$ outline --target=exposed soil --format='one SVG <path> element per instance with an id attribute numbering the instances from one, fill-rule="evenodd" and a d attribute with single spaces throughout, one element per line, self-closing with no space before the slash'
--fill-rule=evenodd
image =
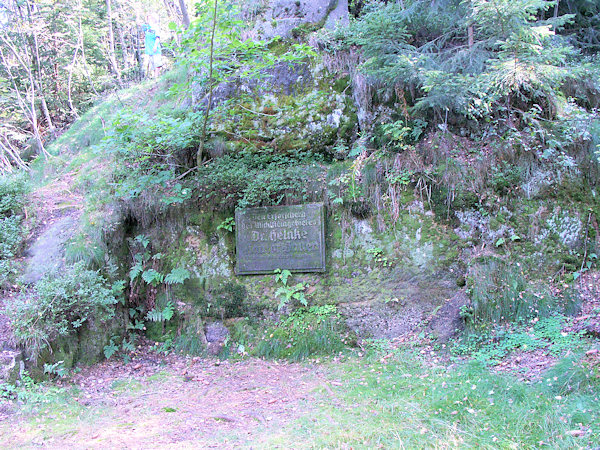
<path id="1" fill-rule="evenodd" d="M 582 275 L 578 281 L 577 289 L 581 296 L 582 301 L 582 305 L 580 313 L 575 319 L 574 330 L 583 330 L 587 333 L 596 337 L 600 337 L 600 271 L 588 271 Z"/>
<path id="2" fill-rule="evenodd" d="M 33 445 L 38 445 L 59 448 L 235 448 L 271 428 L 275 429 L 310 409 L 311 392 L 325 384 L 318 368 L 305 365 L 250 359 L 236 362 L 175 355 L 164 355 L 152 350 L 150 344 L 140 347 L 130 362 L 126 363 L 116 358 L 84 369 L 70 381 L 80 391 L 74 399 L 82 407 L 77 419 L 66 425 L 64 435 L 46 434 L 45 429 L 57 430 L 56 424 L 50 425 L 27 426 L 22 412 L 4 417 L 16 426 L 14 435 L 3 443 L 14 448 Z M 58 411 L 52 419 L 61 420 Z"/>

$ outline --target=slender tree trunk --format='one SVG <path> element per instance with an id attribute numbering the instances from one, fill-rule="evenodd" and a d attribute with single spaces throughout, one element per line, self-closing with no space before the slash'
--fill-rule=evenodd
<path id="1" fill-rule="evenodd" d="M 214 0 L 214 9 L 212 27 L 210 42 L 209 72 L 209 96 L 207 108 L 205 114 L 201 137 L 201 138 L 197 154 L 197 164 L 199 167 L 202 163 L 204 155 L 204 142 L 206 138 L 207 125 L 212 105 L 212 100 L 214 87 L 213 74 L 214 43 L 214 39 L 216 27 L 217 17 L 218 0 Z"/>
<path id="2" fill-rule="evenodd" d="M 43 88 L 42 67 L 39 52 L 39 44 L 36 26 L 33 21 L 31 4 L 27 1 L 27 15 L 29 24 L 31 28 L 31 37 L 30 41 L 32 54 L 34 58 L 35 67 L 34 72 L 34 82 L 36 85 L 41 104 L 41 109 L 49 130 L 52 132 L 55 128 L 48 108 Z"/>
<path id="3" fill-rule="evenodd" d="M 76 117 L 79 117 L 76 109 L 74 106 L 72 99 L 72 77 L 74 68 L 77 58 L 79 51 L 79 38 L 75 49 L 72 61 L 68 71 L 68 81 L 67 86 L 68 102 L 71 114 L 72 114 Z"/>
<path id="4" fill-rule="evenodd" d="M 468 46 L 471 50 L 474 45 L 474 28 L 472 24 L 468 26 Z"/>
<path id="5" fill-rule="evenodd" d="M 108 25 L 108 53 L 109 61 L 112 70 L 116 78 L 118 86 L 121 88 L 123 87 L 121 79 L 121 76 L 115 54 L 114 36 L 112 18 L 112 5 L 111 0 L 106 0 L 107 17 Z"/>
<path id="6" fill-rule="evenodd" d="M 78 29 L 79 31 L 78 40 L 80 47 L 82 56 L 83 70 L 86 76 L 95 95 L 99 96 L 92 79 L 87 68 L 87 61 L 85 51 L 85 46 L 82 23 L 81 12 L 78 16 Z M 78 0 L 78 7 L 79 11 L 82 11 L 82 0 Z"/>
<path id="7" fill-rule="evenodd" d="M 0 38 L 10 50 L 15 58 L 20 64 L 27 74 L 27 78 L 29 83 L 29 88 L 25 94 L 26 98 L 24 99 L 14 76 L 10 68 L 10 65 L 0 45 L 0 58 L 5 69 L 12 84 L 20 107 L 30 123 L 35 138 L 41 153 L 47 158 L 49 154 L 45 149 L 39 127 L 35 102 L 36 100 L 36 91 L 35 80 L 31 66 L 24 61 L 20 53 L 6 35 L 0 34 Z M 30 60 L 28 52 L 24 51 L 28 61 Z"/>
<path id="8" fill-rule="evenodd" d="M 179 0 L 180 10 L 181 8 L 182 19 L 182 23 L 185 29 L 189 28 L 190 24 L 190 20 L 186 4 L 185 5 L 185 0 Z"/>
<path id="9" fill-rule="evenodd" d="M 13 148 L 9 140 L 4 135 L 0 135 L 4 141 L 0 140 L 0 149 L 3 152 L 0 152 L 0 157 L 2 155 L 3 165 L 7 166 L 6 170 L 11 172 L 12 164 L 14 164 L 21 169 L 30 170 L 20 156 L 17 150 Z"/>
<path id="10" fill-rule="evenodd" d="M 128 48 L 126 44 L 124 34 L 124 30 L 122 26 L 117 26 L 116 28 L 121 48 L 122 58 L 123 69 L 126 70 L 130 67 Z"/>

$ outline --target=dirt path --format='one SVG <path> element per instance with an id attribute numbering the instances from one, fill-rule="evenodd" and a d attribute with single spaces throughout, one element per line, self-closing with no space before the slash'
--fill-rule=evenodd
<path id="1" fill-rule="evenodd" d="M 19 261 L 24 270 L 20 280 L 28 286 L 38 281 L 47 271 L 61 267 L 64 263 L 64 246 L 77 228 L 77 224 L 81 215 L 82 197 L 71 191 L 74 181 L 75 173 L 68 173 L 30 194 L 29 205 L 25 209 L 26 227 L 29 231 L 26 241 L 24 255 Z M 9 318 L 2 312 L 5 305 L 10 304 L 16 296 L 28 295 L 26 290 L 17 284 L 0 291 L 0 382 L 8 377 L 11 373 L 15 364 L 15 357 L 20 358 L 20 352 L 15 347 Z"/>
<path id="2" fill-rule="evenodd" d="M 52 448 L 234 448 L 243 447 L 287 423 L 310 410 L 312 393 L 325 383 L 318 368 L 306 365 L 249 359 L 237 362 L 159 354 L 145 350 L 128 363 L 114 359 L 83 370 L 72 381 L 76 387 L 72 398 L 66 397 L 64 407 L 48 406 L 48 412 L 32 416 L 24 410 L 5 417 L 4 423 L 0 425 L 0 448 L 26 448 L 42 446 Z"/>

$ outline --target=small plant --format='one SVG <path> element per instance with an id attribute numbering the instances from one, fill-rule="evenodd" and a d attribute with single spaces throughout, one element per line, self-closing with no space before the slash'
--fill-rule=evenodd
<path id="1" fill-rule="evenodd" d="M 469 356 L 486 364 L 498 364 L 504 357 L 517 350 L 522 351 L 529 351 L 539 349 L 543 349 L 553 356 L 560 357 L 568 351 L 574 351 L 583 344 L 584 332 L 574 332 L 564 331 L 573 320 L 558 314 L 540 319 L 534 319 L 526 323 L 505 325 L 499 326 L 489 332 L 483 331 L 466 335 L 455 342 L 451 348 L 454 354 Z"/>
<path id="2" fill-rule="evenodd" d="M 103 351 L 106 359 L 110 359 L 119 349 L 119 347 L 115 342 L 116 337 L 112 337 L 107 345 L 104 346 Z"/>
<path id="3" fill-rule="evenodd" d="M 511 265 L 496 257 L 486 257 L 475 262 L 470 270 L 470 274 L 467 280 L 467 287 L 471 299 L 472 317 L 468 324 L 473 326 L 523 322 L 533 318 L 540 318 L 545 317 L 555 312 L 567 312 L 575 307 L 577 299 L 577 293 L 568 290 L 561 293 L 553 293 L 545 285 L 530 283 L 519 264 Z"/>
<path id="4" fill-rule="evenodd" d="M 119 352 L 123 352 L 123 359 L 128 362 L 131 358 L 126 354 L 135 351 L 135 343 L 137 335 L 133 334 L 129 334 L 129 339 L 123 338 L 121 341 L 121 338 L 117 336 L 112 336 L 108 344 L 104 346 L 103 351 L 106 359 L 110 359 L 114 355 Z M 119 341 L 121 342 L 119 346 Z"/>
<path id="5" fill-rule="evenodd" d="M 62 360 L 52 364 L 44 364 L 44 374 L 52 375 L 61 378 L 67 377 L 69 374 L 69 369 L 64 366 L 64 361 Z"/>
<path id="6" fill-rule="evenodd" d="M 598 257 L 596 253 L 590 253 L 586 258 L 582 264 L 581 268 L 573 273 L 573 280 L 577 280 L 582 274 L 588 271 L 592 268 L 592 266 L 598 262 Z"/>
<path id="7" fill-rule="evenodd" d="M 459 312 L 460 316 L 463 321 L 468 322 L 472 320 L 474 313 L 473 307 L 469 305 L 462 305 L 460 308 Z"/>
<path id="8" fill-rule="evenodd" d="M 277 325 L 265 329 L 263 336 L 257 343 L 254 353 L 260 356 L 276 358 L 285 358 L 293 360 L 299 360 L 319 354 L 331 354 L 341 351 L 345 346 L 347 341 L 344 331 L 343 323 L 335 305 L 324 305 L 322 306 L 313 306 L 309 308 L 301 308 L 295 311 Z"/>
<path id="9" fill-rule="evenodd" d="M 171 320 L 175 312 L 175 308 L 172 301 L 168 301 L 164 308 L 160 309 L 156 307 L 147 313 L 146 319 L 155 322 L 163 322 Z"/>
<path id="10" fill-rule="evenodd" d="M 229 217 L 224 220 L 217 226 L 217 230 L 221 230 L 222 229 L 228 232 L 233 232 L 235 225 L 235 218 L 233 217 Z"/>
<path id="11" fill-rule="evenodd" d="M 307 287 L 307 283 L 303 282 L 300 282 L 294 285 L 289 285 L 288 283 L 291 272 L 286 269 L 283 270 L 279 269 L 274 270 L 275 275 L 274 280 L 281 285 L 275 293 L 276 297 L 280 297 L 280 302 L 277 309 L 280 310 L 293 300 L 296 300 L 304 306 L 307 306 L 308 303 L 306 298 L 304 292 Z"/>
<path id="12" fill-rule="evenodd" d="M 376 248 L 370 248 L 366 250 L 367 254 L 371 255 L 372 259 L 379 265 L 382 267 L 390 267 L 393 265 L 391 261 L 385 256 L 384 257 L 383 249 L 378 247 L 374 247 Z"/>

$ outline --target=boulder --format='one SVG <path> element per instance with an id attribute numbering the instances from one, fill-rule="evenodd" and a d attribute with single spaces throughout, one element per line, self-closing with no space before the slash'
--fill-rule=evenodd
<path id="1" fill-rule="evenodd" d="M 260 15 L 257 19 L 253 30 L 256 37 L 263 39 L 270 39 L 277 36 L 288 38 L 294 36 L 303 25 L 308 29 L 318 29 L 324 27 L 331 29 L 335 28 L 338 24 L 347 25 L 349 21 L 348 6 L 348 0 L 270 0 L 264 10 L 264 14 Z"/>
<path id="2" fill-rule="evenodd" d="M 58 220 L 44 231 L 27 251 L 26 256 L 30 258 L 28 264 L 22 279 L 25 284 L 32 284 L 37 282 L 47 273 L 60 270 L 64 265 L 65 245 L 77 229 L 79 216 L 76 214 L 66 216 Z"/>
<path id="3" fill-rule="evenodd" d="M 441 307 L 434 317 L 430 320 L 429 325 L 430 333 L 441 342 L 446 342 L 451 338 L 455 336 L 464 329 L 464 323 L 461 317 L 461 308 L 470 302 L 464 290 L 459 291 L 445 303 Z"/>
<path id="4" fill-rule="evenodd" d="M 224 326 L 222 322 L 213 322 L 205 324 L 204 331 L 207 343 L 207 352 L 213 356 L 217 356 L 222 350 L 229 335 L 229 330 Z"/>

